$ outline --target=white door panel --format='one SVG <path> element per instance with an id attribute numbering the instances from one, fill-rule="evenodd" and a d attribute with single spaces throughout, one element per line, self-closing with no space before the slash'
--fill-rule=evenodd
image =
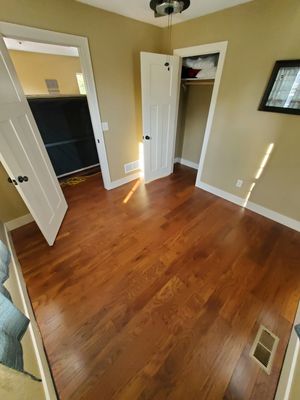
<path id="1" fill-rule="evenodd" d="M 144 169 L 145 183 L 171 174 L 173 170 L 174 154 L 176 135 L 176 125 L 177 121 L 180 74 L 180 58 L 176 56 L 169 56 L 158 54 L 141 52 L 141 59 L 142 102 L 143 114 L 144 154 Z M 167 61 L 170 66 L 165 66 Z"/>
<path id="2" fill-rule="evenodd" d="M 27 101 L 24 95 L 3 40 L 0 35 L 0 159 L 10 177 L 16 181 L 16 187 L 32 215 L 49 244 L 53 244 L 67 209 L 67 205 L 46 150 Z M 18 182 L 18 176 L 29 178 L 27 182 Z"/>

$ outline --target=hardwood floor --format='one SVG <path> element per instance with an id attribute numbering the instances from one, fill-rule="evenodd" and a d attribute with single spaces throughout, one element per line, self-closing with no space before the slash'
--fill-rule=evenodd
<path id="1" fill-rule="evenodd" d="M 141 400 L 152 399 L 191 400 L 246 399 L 273 399 L 300 292 L 300 234 L 287 228 L 194 187 L 195 172 L 189 168 L 176 166 L 176 174 L 145 186 L 137 181 L 109 192 L 99 186 L 99 176 L 90 177 L 85 183 L 64 189 L 69 209 L 55 245 L 49 248 L 34 223 L 13 231 L 13 238 L 61 399 Z M 247 355 L 261 322 L 281 338 L 270 377 Z"/>

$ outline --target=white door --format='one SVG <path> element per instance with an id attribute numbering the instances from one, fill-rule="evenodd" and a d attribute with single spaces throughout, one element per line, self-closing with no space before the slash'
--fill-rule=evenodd
<path id="1" fill-rule="evenodd" d="M 15 183 L 17 189 L 50 246 L 53 244 L 67 209 L 67 204 L 57 179 L 29 106 L 18 80 L 16 73 L 1 35 L 0 36 L 0 160 L 11 178 Z"/>
<path id="2" fill-rule="evenodd" d="M 177 120 L 181 63 L 180 57 L 176 56 L 169 56 L 158 54 L 142 52 L 141 57 L 142 106 L 143 122 L 144 165 L 144 174 L 145 182 L 147 182 L 169 175 L 173 172 Z"/>

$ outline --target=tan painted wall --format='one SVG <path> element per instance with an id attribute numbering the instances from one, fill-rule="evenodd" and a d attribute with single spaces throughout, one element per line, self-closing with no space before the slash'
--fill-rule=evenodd
<path id="1" fill-rule="evenodd" d="M 73 95 L 80 94 L 75 73 L 81 72 L 80 60 L 79 57 L 71 57 L 59 55 L 55 55 L 11 50 L 9 52 L 15 67 L 24 91 L 26 95 L 49 95 L 48 90 L 44 79 L 56 79 L 58 82 L 60 94 L 68 94 Z"/>
<path id="2" fill-rule="evenodd" d="M 269 144 L 274 141 L 275 145 L 271 158 L 254 190 L 250 200 L 287 216 L 300 220 L 300 158 L 299 154 L 300 144 L 300 117 L 296 115 L 289 115 L 256 111 L 275 61 L 281 59 L 300 59 L 299 41 L 300 35 L 300 0 L 255 0 L 249 3 L 173 26 L 173 48 L 180 48 L 220 41 L 228 40 L 228 47 L 212 131 L 203 174 L 203 181 L 218 188 L 245 198 L 247 193 Z M 244 179 L 245 183 L 241 189 L 234 187 L 238 178 Z M 167 35 L 165 30 L 165 40 Z"/>
<path id="3" fill-rule="evenodd" d="M 198 164 L 200 157 L 204 136 L 208 113 L 211 100 L 211 96 L 213 87 L 212 85 L 196 85 L 194 86 L 187 86 L 185 90 L 182 86 L 181 89 L 181 93 L 179 119 L 176 146 L 176 157 L 180 157 L 184 159 Z"/>
<path id="4" fill-rule="evenodd" d="M 8 176 L 4 168 L 0 162 L 0 222 L 6 222 L 19 217 L 28 213 L 29 212 L 26 207 L 23 201 L 17 191 L 14 185 L 8 183 L 7 180 Z"/>

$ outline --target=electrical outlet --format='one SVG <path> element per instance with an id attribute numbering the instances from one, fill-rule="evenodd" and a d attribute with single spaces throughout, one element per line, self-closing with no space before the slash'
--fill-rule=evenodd
<path id="1" fill-rule="evenodd" d="M 241 188 L 243 184 L 243 180 L 239 179 L 236 181 L 236 187 Z"/>
<path id="2" fill-rule="evenodd" d="M 108 122 L 102 122 L 102 129 L 104 132 L 109 130 L 109 127 Z"/>

